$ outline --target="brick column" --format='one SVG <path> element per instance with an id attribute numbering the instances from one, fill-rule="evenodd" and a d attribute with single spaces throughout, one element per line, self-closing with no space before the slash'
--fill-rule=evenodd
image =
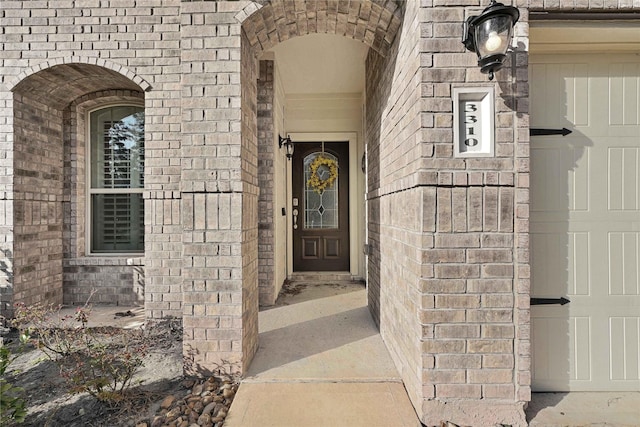
<path id="1" fill-rule="evenodd" d="M 13 254 L 14 250 L 13 233 L 13 138 L 13 122 L 12 93 L 5 90 L 0 83 L 0 314 L 9 318 L 13 316 Z"/>
<path id="2" fill-rule="evenodd" d="M 424 171 L 431 171 L 432 180 L 427 184 L 433 189 L 425 199 L 425 222 L 431 231 L 423 249 L 424 268 L 421 283 L 420 321 L 422 325 L 423 370 L 422 374 L 424 401 L 422 406 L 423 422 L 429 425 L 447 421 L 465 425 L 491 425 L 495 424 L 526 425 L 523 410 L 526 393 L 519 393 L 516 388 L 523 374 L 516 365 L 518 352 L 517 327 L 522 320 L 516 309 L 516 298 L 529 298 L 516 290 L 516 277 L 528 272 L 528 259 L 515 245 L 523 247 L 522 233 L 527 233 L 527 223 L 515 218 L 516 194 L 519 198 L 519 216 L 526 215 L 527 201 L 521 191 L 516 193 L 516 175 L 522 169 L 518 157 L 518 129 L 527 126 L 516 114 L 518 101 L 515 70 L 508 65 L 498 73 L 493 84 L 480 72 L 475 54 L 466 51 L 460 42 L 460 24 L 471 11 L 442 0 L 421 11 L 422 113 L 423 142 L 434 148 L 423 160 Z M 453 158 L 451 87 L 483 86 L 496 85 L 495 158 Z"/>
<path id="3" fill-rule="evenodd" d="M 258 145 L 259 155 L 258 166 L 260 193 L 258 202 L 259 218 L 259 300 L 261 305 L 274 305 L 277 296 L 275 292 L 276 287 L 274 282 L 275 278 L 274 268 L 275 264 L 274 206 L 275 194 L 275 186 L 274 179 L 275 175 L 274 130 L 274 60 L 262 60 L 260 64 L 260 73 L 258 83 Z"/>
<path id="4" fill-rule="evenodd" d="M 233 16 L 244 2 L 182 2 L 181 7 L 182 95 L 182 174 L 181 178 L 183 241 L 183 315 L 185 356 L 189 357 L 187 369 L 198 374 L 219 370 L 241 372 L 248 366 L 257 346 L 257 166 L 255 110 L 256 98 L 255 67 L 249 53 L 242 51 L 241 26 Z"/>
<path id="5" fill-rule="evenodd" d="M 370 52 L 367 62 L 367 127 L 369 236 L 373 251 L 369 258 L 370 298 L 375 316 L 379 310 L 381 332 L 399 369 L 411 399 L 423 423 L 430 426 L 450 422 L 460 425 L 525 425 L 522 401 L 526 400 L 528 366 L 524 357 L 515 357 L 527 350 L 526 306 L 518 312 L 515 303 L 528 297 L 526 242 L 526 150 L 518 145 L 518 129 L 524 132 L 527 124 L 516 116 L 519 93 L 509 66 L 496 75 L 497 85 L 480 73 L 474 53 L 466 52 L 459 38 L 467 6 L 457 6 L 446 0 L 438 0 L 423 8 L 416 2 L 405 3 L 404 25 L 387 58 Z M 492 85 L 496 86 L 496 149 L 494 158 L 453 158 L 452 87 Z"/>

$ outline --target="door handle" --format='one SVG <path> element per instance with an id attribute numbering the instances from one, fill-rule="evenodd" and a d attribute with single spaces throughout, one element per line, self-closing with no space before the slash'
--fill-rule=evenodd
<path id="1" fill-rule="evenodd" d="M 293 209 L 292 213 L 293 215 L 293 229 L 297 229 L 298 227 L 297 223 L 298 215 L 298 209 Z"/>

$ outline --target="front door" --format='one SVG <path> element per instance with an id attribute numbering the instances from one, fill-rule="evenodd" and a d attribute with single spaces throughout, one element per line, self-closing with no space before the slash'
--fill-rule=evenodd
<path id="1" fill-rule="evenodd" d="M 531 55 L 531 128 L 568 128 L 574 132 L 567 136 L 537 136 L 531 138 L 531 232 L 532 297 L 546 300 L 566 297 L 571 302 L 565 305 L 549 304 L 531 306 L 533 375 L 532 384 L 535 391 L 620 391 L 640 390 L 640 59 L 636 54 Z"/>
<path id="2" fill-rule="evenodd" d="M 306 142 L 295 144 L 292 169 L 293 211 L 293 257 L 294 271 L 349 271 L 349 199 L 348 142 Z"/>

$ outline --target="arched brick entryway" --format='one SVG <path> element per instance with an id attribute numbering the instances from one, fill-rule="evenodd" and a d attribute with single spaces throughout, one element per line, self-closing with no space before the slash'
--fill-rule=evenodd
<path id="1" fill-rule="evenodd" d="M 182 2 L 182 68 L 191 72 L 183 78 L 182 115 L 192 120 L 184 127 L 182 140 L 183 162 L 182 176 L 184 264 L 183 274 L 184 350 L 189 359 L 188 368 L 200 373 L 217 369 L 245 372 L 257 348 L 258 328 L 258 196 L 264 189 L 260 187 L 258 165 L 257 98 L 258 60 L 262 52 L 289 38 L 314 33 L 335 34 L 361 41 L 382 55 L 387 55 L 401 25 L 403 5 L 401 1 L 353 1 L 257 1 L 249 4 L 228 2 Z M 216 96 L 216 104 L 206 102 L 209 96 Z M 217 211 L 214 217 L 205 212 Z"/>
<path id="2" fill-rule="evenodd" d="M 383 55 L 387 54 L 401 25 L 402 11 L 400 2 L 394 0 L 353 2 L 343 1 L 271 1 L 255 1 L 236 15 L 256 56 L 281 42 L 297 36 L 316 33 L 336 34 L 361 41 Z"/>

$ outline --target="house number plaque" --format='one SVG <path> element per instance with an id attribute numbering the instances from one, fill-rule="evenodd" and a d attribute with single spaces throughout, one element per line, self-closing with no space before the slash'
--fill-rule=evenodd
<path id="1" fill-rule="evenodd" d="M 454 157 L 494 157 L 494 92 L 493 87 L 466 88 L 453 88 L 452 95 L 453 99 L 454 127 Z"/>

